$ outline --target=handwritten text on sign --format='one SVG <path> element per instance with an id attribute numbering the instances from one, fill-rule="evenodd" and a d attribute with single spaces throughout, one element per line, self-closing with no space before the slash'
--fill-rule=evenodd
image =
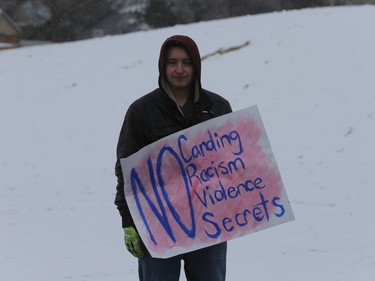
<path id="1" fill-rule="evenodd" d="M 126 199 L 137 228 L 142 239 L 152 256 L 165 258 L 222 242 L 289 221 L 294 218 L 276 163 L 257 108 L 254 106 L 249 108 L 216 118 L 166 137 L 146 147 L 129 157 L 121 160 L 125 184 Z"/>

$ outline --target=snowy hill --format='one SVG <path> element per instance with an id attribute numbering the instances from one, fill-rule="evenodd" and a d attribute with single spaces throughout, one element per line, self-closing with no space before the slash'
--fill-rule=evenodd
<path id="1" fill-rule="evenodd" d="M 375 195 L 375 52 L 375 6 L 312 9 L 241 17 L 69 43 L 30 47 L 0 52 L 0 222 L 0 280 L 8 281 L 123 280 L 137 280 L 137 261 L 125 250 L 119 216 L 113 204 L 116 180 L 114 176 L 115 148 L 122 120 L 130 102 L 155 88 L 157 84 L 157 59 L 160 46 L 166 37 L 175 34 L 186 34 L 196 40 L 203 56 L 208 55 L 202 66 L 203 87 L 227 97 L 235 111 L 257 103 L 260 111 L 296 217 L 295 221 L 231 241 L 229 245 L 227 279 L 232 281 L 263 280 L 295 281 L 336 280 L 375 280 L 375 231 L 372 201 Z M 217 53 L 219 49 L 229 51 Z"/>

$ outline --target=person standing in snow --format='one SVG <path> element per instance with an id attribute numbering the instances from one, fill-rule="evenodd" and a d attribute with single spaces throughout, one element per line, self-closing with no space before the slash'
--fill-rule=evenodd
<path id="1" fill-rule="evenodd" d="M 120 159 L 130 156 L 145 146 L 176 132 L 218 116 L 232 112 L 229 102 L 220 96 L 202 88 L 201 83 L 201 57 L 196 43 L 189 37 L 182 35 L 175 35 L 166 39 L 161 47 L 158 65 L 159 71 L 158 88 L 135 101 L 128 108 L 119 137 L 117 148 L 117 159 L 115 170 L 118 182 L 115 203 L 121 215 L 126 247 L 131 254 L 138 258 L 139 281 L 179 281 L 182 260 L 184 263 L 185 274 L 188 281 L 224 281 L 226 273 L 226 258 L 227 246 L 226 242 L 165 259 L 151 257 L 141 240 L 139 236 L 125 200 L 124 187 L 124 181 L 121 168 Z"/>

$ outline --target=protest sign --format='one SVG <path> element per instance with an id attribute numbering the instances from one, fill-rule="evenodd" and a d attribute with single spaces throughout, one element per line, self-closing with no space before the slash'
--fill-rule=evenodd
<path id="1" fill-rule="evenodd" d="M 127 202 L 138 231 L 145 245 L 153 257 L 166 258 L 219 243 L 292 220 L 294 217 L 257 106 L 251 107 L 212 119 L 166 137 L 141 149 L 141 150 L 127 158 L 121 159 Z"/>

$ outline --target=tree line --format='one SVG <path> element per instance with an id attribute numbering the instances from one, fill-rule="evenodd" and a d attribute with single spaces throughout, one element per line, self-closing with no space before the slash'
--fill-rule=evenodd
<path id="1" fill-rule="evenodd" d="M 70 41 L 114 34 L 120 34 L 137 31 L 202 21 L 284 10 L 297 9 L 312 7 L 361 4 L 375 4 L 375 0 L 79 0 L 0 0 L 0 9 L 4 10 L 22 30 L 22 40 L 39 40 L 57 42 Z"/>

